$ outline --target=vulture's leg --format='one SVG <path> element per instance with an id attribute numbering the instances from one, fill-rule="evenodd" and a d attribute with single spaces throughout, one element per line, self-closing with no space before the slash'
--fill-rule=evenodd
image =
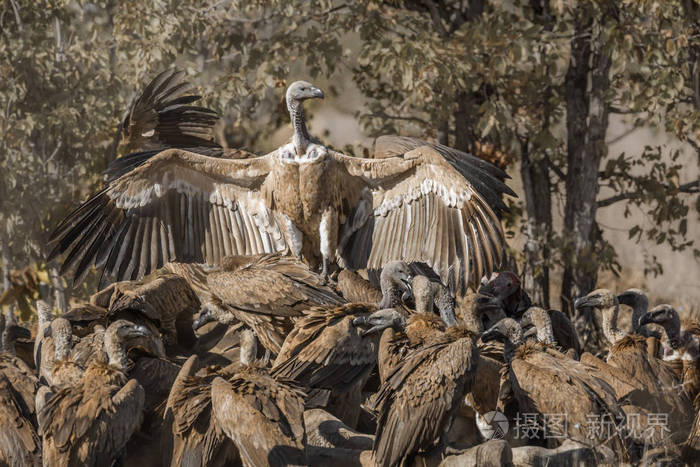
<path id="1" fill-rule="evenodd" d="M 290 218 L 283 214 L 281 215 L 283 223 L 285 238 L 292 254 L 299 259 L 303 259 L 302 258 L 303 234 L 290 219 Z"/>
<path id="2" fill-rule="evenodd" d="M 329 269 L 331 258 L 334 258 L 338 242 L 338 213 L 334 208 L 330 207 L 323 212 L 320 224 L 320 246 L 322 258 L 322 269 L 321 273 L 324 283 L 328 281 L 329 273 Z"/>

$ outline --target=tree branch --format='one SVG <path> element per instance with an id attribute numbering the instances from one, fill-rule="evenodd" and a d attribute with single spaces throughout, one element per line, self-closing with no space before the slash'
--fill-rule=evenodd
<path id="1" fill-rule="evenodd" d="M 372 112 L 370 115 L 374 117 L 383 118 L 391 120 L 413 121 L 419 123 L 423 125 L 429 126 L 431 124 L 425 120 L 418 117 L 412 116 L 396 116 L 387 114 L 386 112 L 381 111 L 379 112 Z"/>
<path id="2" fill-rule="evenodd" d="M 565 182 L 566 180 L 566 176 L 562 170 L 557 166 L 554 163 L 550 158 L 546 158 L 550 169 L 559 177 L 561 181 Z"/>
<path id="3" fill-rule="evenodd" d="M 630 109 L 624 109 L 617 107 L 613 106 L 609 106 L 609 112 L 612 113 L 624 115 L 629 114 L 634 114 L 639 112 L 635 111 L 634 111 Z"/>
<path id="4" fill-rule="evenodd" d="M 626 200 L 637 199 L 643 195 L 644 191 L 636 191 L 632 192 L 621 193 L 599 201 L 597 202 L 597 206 L 601 208 L 609 206 L 620 201 Z M 700 180 L 695 180 L 695 181 L 684 184 L 677 187 L 672 187 L 668 185 L 664 185 L 667 191 L 675 193 L 700 193 Z"/>

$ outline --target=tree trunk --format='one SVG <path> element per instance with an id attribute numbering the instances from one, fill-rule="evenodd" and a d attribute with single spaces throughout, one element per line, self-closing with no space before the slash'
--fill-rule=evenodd
<path id="1" fill-rule="evenodd" d="M 8 247 L 3 234 L 0 238 L 0 249 L 2 273 L 2 292 L 0 292 L 0 295 L 6 291 L 10 289 L 10 269 Z"/>
<path id="2" fill-rule="evenodd" d="M 550 305 L 550 245 L 552 229 L 552 189 L 549 174 L 550 159 L 546 151 L 532 146 L 529 136 L 520 139 L 521 151 L 521 177 L 525 194 L 526 216 L 525 232 L 527 239 L 524 250 L 525 262 L 522 273 L 523 288 L 530 293 L 534 302 L 548 309 Z M 547 0 L 530 0 L 534 22 L 541 25 L 548 31 L 552 31 L 553 17 Z M 541 131 L 548 131 L 550 127 L 551 103 L 552 88 L 545 89 L 541 116 L 543 125 Z M 545 47 L 540 47 L 540 53 L 544 56 L 547 52 Z"/>
<path id="3" fill-rule="evenodd" d="M 521 175 L 525 196 L 525 202 L 527 214 L 526 225 L 525 264 L 523 268 L 523 288 L 530 293 L 534 303 L 540 304 L 547 309 L 550 307 L 549 266 L 550 252 L 549 243 L 551 238 L 552 226 L 551 186 L 549 176 L 548 160 L 546 154 L 533 155 L 530 151 L 530 142 L 525 138 L 521 142 Z"/>
<path id="4" fill-rule="evenodd" d="M 53 291 L 53 308 L 59 309 L 62 314 L 68 312 L 68 300 L 65 288 L 62 281 L 56 264 L 52 262 L 51 264 L 47 265 L 48 269 L 49 277 Z"/>
<path id="5" fill-rule="evenodd" d="M 596 220 L 596 198 L 599 189 L 598 180 L 599 166 L 607 151 L 605 141 L 609 108 L 606 98 L 609 88 L 609 71 L 612 57 L 603 48 L 600 30 L 603 26 L 591 18 L 589 12 L 584 11 L 585 7 L 579 7 L 578 12 L 582 17 L 576 23 L 575 36 L 571 44 L 571 57 L 565 80 L 565 94 L 567 109 L 567 158 L 566 197 L 564 227 L 566 238 L 564 254 L 564 270 L 561 299 L 563 310 L 570 310 L 573 298 L 589 292 L 594 288 L 597 280 L 598 264 L 594 253 L 598 232 Z"/>

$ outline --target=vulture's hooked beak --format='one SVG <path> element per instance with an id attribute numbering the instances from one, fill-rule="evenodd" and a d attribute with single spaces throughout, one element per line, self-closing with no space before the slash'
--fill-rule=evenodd
<path id="1" fill-rule="evenodd" d="M 353 319 L 353 325 L 357 327 L 365 327 L 369 326 L 369 328 L 361 331 L 360 335 L 363 337 L 373 333 L 378 333 L 392 326 L 394 320 L 393 316 L 387 316 L 386 313 L 381 313 L 385 310 L 381 310 L 370 315 L 357 317 Z"/>
<path id="2" fill-rule="evenodd" d="M 642 326 L 647 324 L 654 323 L 658 324 L 660 320 L 659 319 L 663 313 L 663 311 L 658 311 L 656 312 L 648 312 L 643 315 L 640 320 L 639 325 Z"/>
<path id="3" fill-rule="evenodd" d="M 506 337 L 501 330 L 498 325 L 496 325 L 485 331 L 481 336 L 482 342 L 487 342 L 497 340 L 504 340 Z"/>
<path id="4" fill-rule="evenodd" d="M 322 90 L 318 88 L 314 87 L 313 87 L 311 91 L 312 91 L 312 96 L 313 98 L 317 98 L 324 99 L 324 94 Z"/>
<path id="5" fill-rule="evenodd" d="M 152 335 L 148 328 L 142 325 L 134 325 L 132 329 L 131 330 L 131 335 L 134 337 L 149 337 Z"/>
<path id="6" fill-rule="evenodd" d="M 193 321 L 193 330 L 196 331 L 198 330 L 206 324 L 215 320 L 214 316 L 206 305 L 205 305 L 197 318 Z"/>
<path id="7" fill-rule="evenodd" d="M 575 308 L 578 309 L 585 307 L 594 307 L 600 304 L 599 299 L 595 296 L 583 296 L 585 297 L 580 297 L 575 300 L 574 305 Z"/>

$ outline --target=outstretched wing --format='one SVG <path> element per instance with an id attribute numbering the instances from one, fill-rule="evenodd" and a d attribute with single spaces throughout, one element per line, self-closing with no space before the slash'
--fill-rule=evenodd
<path id="1" fill-rule="evenodd" d="M 213 127 L 219 118 L 216 112 L 204 107 L 189 105 L 201 99 L 199 95 L 191 94 L 185 95 L 192 89 L 190 83 L 181 81 L 184 75 L 183 71 L 169 70 L 161 73 L 153 79 L 140 95 L 134 100 L 122 125 L 124 142 L 131 151 L 168 148 L 185 148 L 207 155 L 213 155 L 221 151 L 221 146 L 214 141 Z"/>
<path id="2" fill-rule="evenodd" d="M 261 192 L 261 186 L 270 170 L 270 156 L 238 160 L 212 158 L 172 148 L 161 152 L 139 167 L 112 182 L 69 215 L 52 234 L 51 241 L 56 244 L 49 256 L 50 260 L 62 253 L 67 253 L 61 268 L 61 274 L 72 269 L 74 284 L 82 279 L 92 264 L 103 268 L 101 286 L 111 278 L 118 280 L 138 279 L 170 261 L 218 263 L 224 256 L 236 254 L 250 255 L 285 250 L 284 237 Z"/>
<path id="3" fill-rule="evenodd" d="M 347 174 L 344 183 L 357 185 L 353 191 L 364 193 L 356 200 L 346 200 L 355 207 L 340 231 L 339 252 L 348 268 L 379 270 L 389 261 L 422 262 L 433 268 L 452 291 L 464 295 L 469 284 L 477 285 L 484 274 L 490 274 L 501 262 L 505 245 L 504 234 L 497 213 L 506 206 L 501 199 L 502 194 L 514 194 L 496 175 L 500 170 L 471 156 L 462 161 L 456 152 L 443 151 L 441 146 L 424 145 L 395 156 L 370 160 L 350 157 L 335 153 L 330 156 L 346 167 Z"/>

